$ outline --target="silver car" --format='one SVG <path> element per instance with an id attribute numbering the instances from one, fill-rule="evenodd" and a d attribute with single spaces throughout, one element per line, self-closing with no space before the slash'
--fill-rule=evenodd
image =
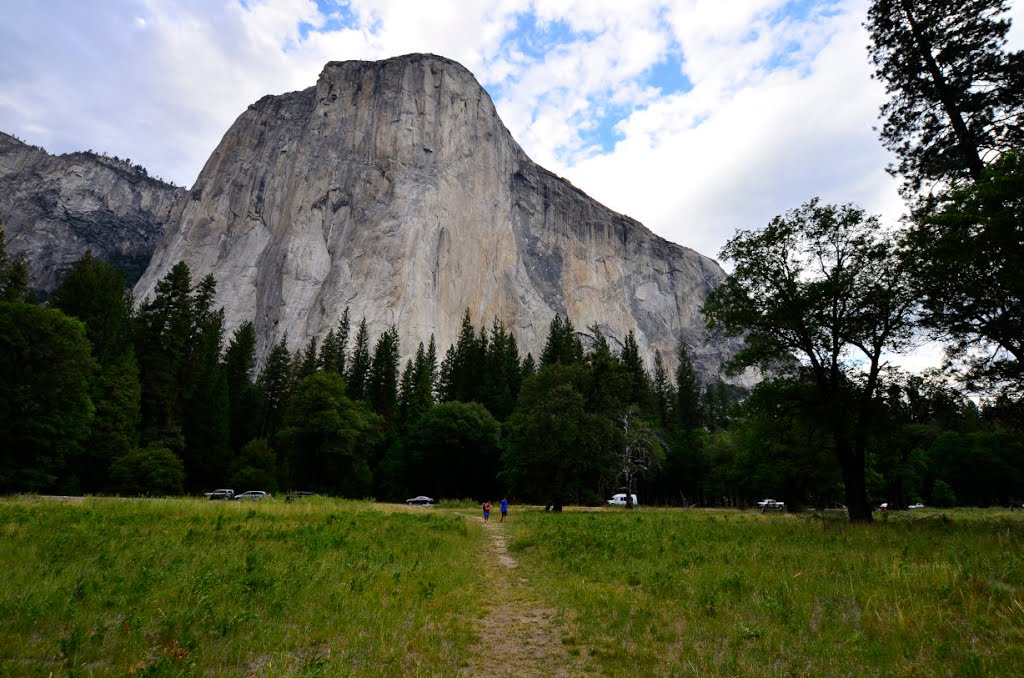
<path id="1" fill-rule="evenodd" d="M 234 497 L 235 500 L 243 501 L 248 500 L 261 500 L 272 497 L 269 493 L 262 491 L 247 491 Z"/>

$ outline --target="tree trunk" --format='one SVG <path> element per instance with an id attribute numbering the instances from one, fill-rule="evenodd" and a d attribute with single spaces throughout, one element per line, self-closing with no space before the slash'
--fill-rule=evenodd
<path id="1" fill-rule="evenodd" d="M 849 441 L 844 434 L 837 434 L 835 442 L 843 477 L 846 504 L 850 522 L 872 523 L 872 511 L 867 499 L 866 488 L 864 455 L 852 449 Z"/>
<path id="2" fill-rule="evenodd" d="M 931 43 L 927 40 L 920 26 L 905 0 L 901 0 L 900 4 L 918 47 L 918 53 L 924 62 L 935 87 L 941 104 L 957 136 L 960 148 L 967 163 L 971 178 L 976 182 L 982 178 L 984 167 L 977 141 L 968 129 L 962 114 L 948 83 L 934 57 Z"/>

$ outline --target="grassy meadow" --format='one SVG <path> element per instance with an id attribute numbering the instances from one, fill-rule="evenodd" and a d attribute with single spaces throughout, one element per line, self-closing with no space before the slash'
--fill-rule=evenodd
<path id="1" fill-rule="evenodd" d="M 508 523 L 483 525 L 472 504 L 419 509 L 320 498 L 240 504 L 189 499 L 141 500 L 104 499 L 62 500 L 18 497 L 0 501 L 0 676 L 39 675 L 459 675 L 493 634 L 488 620 L 516 621 L 496 592 L 496 577 L 526 593 L 531 605 L 555 612 L 550 635 L 564 652 L 565 675 L 1024 676 L 1024 515 L 993 510 L 882 515 L 874 526 L 850 526 L 838 516 L 764 515 L 739 511 L 625 510 L 571 510 L 559 515 L 513 505 Z M 516 569 L 489 568 L 494 534 L 501 534 Z M 509 664 L 508 675 L 532 675 L 529 670 Z"/>
<path id="2" fill-rule="evenodd" d="M 195 499 L 142 500 L 92 499 L 73 501 L 15 498 L 0 503 L 0 675 L 351 675 L 454 674 L 464 662 L 477 632 L 466 613 L 479 607 L 480 587 L 466 554 L 476 553 L 480 530 L 456 515 L 425 511 L 379 510 L 371 504 L 314 498 L 293 502 L 212 502 Z"/>
<path id="3" fill-rule="evenodd" d="M 874 526 L 849 526 L 841 516 L 762 515 L 750 512 L 640 509 L 634 512 L 574 512 L 559 516 L 537 512 L 525 514 L 509 547 L 537 588 L 560 609 L 577 633 L 562 639 L 572 652 L 590 658 L 602 672 L 615 675 L 1024 676 L 1024 515 L 991 511 L 956 511 L 946 514 L 884 514 Z"/>

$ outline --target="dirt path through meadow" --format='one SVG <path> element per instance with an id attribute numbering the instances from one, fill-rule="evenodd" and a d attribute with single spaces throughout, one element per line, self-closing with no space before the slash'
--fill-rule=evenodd
<path id="1" fill-rule="evenodd" d="M 562 639 L 569 631 L 558 624 L 556 610 L 545 606 L 539 596 L 530 590 L 527 580 L 517 573 L 519 563 L 508 553 L 506 530 L 507 524 L 493 521 L 482 525 L 489 539 L 489 546 L 481 555 L 481 563 L 488 585 L 488 605 L 485 618 L 481 622 L 481 641 L 463 674 L 467 676 L 512 675 L 523 678 L 552 676 L 559 677 L 580 676 L 588 674 L 582 657 L 571 655 Z"/>

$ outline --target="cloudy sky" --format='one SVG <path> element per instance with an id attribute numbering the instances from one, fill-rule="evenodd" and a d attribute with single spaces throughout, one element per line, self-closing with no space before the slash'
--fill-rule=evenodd
<path id="1" fill-rule="evenodd" d="M 266 94 L 309 88 L 327 60 L 380 59 L 410 52 L 434 52 L 462 62 L 480 79 L 515 138 L 536 162 L 566 177 L 602 203 L 638 219 L 664 237 L 714 257 L 736 228 L 761 227 L 772 217 L 817 195 L 834 202 L 855 202 L 894 221 L 903 210 L 894 183 L 883 170 L 889 160 L 872 129 L 884 93 L 870 77 L 863 28 L 866 0 L 179 0 L 0 0 L 0 129 L 55 153 L 92 149 L 142 162 L 153 174 L 189 187 L 227 128 L 248 104 Z M 1024 44 L 1024 0 L 1014 3 L 1014 45 Z"/>

